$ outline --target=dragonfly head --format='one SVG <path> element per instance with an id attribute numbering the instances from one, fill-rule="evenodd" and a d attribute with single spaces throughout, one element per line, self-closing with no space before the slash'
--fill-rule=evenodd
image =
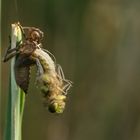
<path id="1" fill-rule="evenodd" d="M 38 29 L 34 29 L 36 30 L 32 30 L 30 34 L 30 36 L 32 40 L 38 42 L 39 44 L 42 39 L 44 35 L 44 33 L 40 30 Z"/>
<path id="2" fill-rule="evenodd" d="M 52 103 L 48 106 L 48 110 L 52 113 L 59 113 L 57 114 L 62 113 L 63 113 L 63 112 L 65 108 L 65 102 L 63 101 L 57 101 Z"/>

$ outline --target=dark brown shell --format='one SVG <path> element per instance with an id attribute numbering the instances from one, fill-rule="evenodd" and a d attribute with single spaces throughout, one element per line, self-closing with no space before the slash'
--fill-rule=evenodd
<path id="1" fill-rule="evenodd" d="M 34 61 L 23 55 L 19 55 L 16 60 L 15 63 L 15 77 L 17 85 L 26 93 L 27 93 L 29 83 L 30 77 L 30 67 L 35 64 L 35 61 Z"/>
<path id="2" fill-rule="evenodd" d="M 44 36 L 44 34 L 39 28 L 31 27 L 21 27 L 23 28 L 26 35 L 26 39 L 32 41 L 36 41 L 36 39 L 32 36 L 34 32 L 38 33 L 38 41 L 36 42 L 40 43 L 40 42 Z"/>

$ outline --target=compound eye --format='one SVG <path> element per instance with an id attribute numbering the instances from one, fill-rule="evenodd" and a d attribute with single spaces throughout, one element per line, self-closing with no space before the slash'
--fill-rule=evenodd
<path id="1" fill-rule="evenodd" d="M 31 34 L 31 38 L 35 41 L 39 41 L 40 37 L 40 35 L 37 31 L 33 31 Z"/>
<path id="2" fill-rule="evenodd" d="M 65 103 L 62 102 L 61 104 L 59 103 L 55 103 L 57 102 L 53 103 L 48 106 L 48 110 L 52 113 L 59 113 L 57 114 L 62 113 L 63 113 L 65 107 Z"/>
<path id="3" fill-rule="evenodd" d="M 56 113 L 58 105 L 57 103 L 52 103 L 54 104 L 50 104 L 48 108 L 48 110 L 52 113 Z"/>

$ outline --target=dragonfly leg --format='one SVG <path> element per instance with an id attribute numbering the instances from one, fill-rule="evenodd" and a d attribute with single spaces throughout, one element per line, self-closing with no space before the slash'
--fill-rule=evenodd
<path id="1" fill-rule="evenodd" d="M 73 85 L 71 83 L 67 83 L 63 88 L 63 90 L 65 93 L 66 96 L 68 91 L 71 87 Z"/>
<path id="2" fill-rule="evenodd" d="M 57 67 L 57 71 L 59 78 L 61 78 L 62 80 L 66 80 L 65 79 L 64 73 L 62 68 L 59 64 L 55 65 L 57 66 L 56 69 Z"/>
<path id="3" fill-rule="evenodd" d="M 50 52 L 47 50 L 43 48 L 42 49 L 43 51 L 47 53 L 53 58 L 55 63 L 56 63 L 56 59 L 54 55 Z"/>
<path id="4" fill-rule="evenodd" d="M 3 62 L 5 62 L 12 58 L 13 57 L 20 52 L 18 50 L 21 43 L 21 41 L 17 42 L 16 47 L 15 48 L 11 48 L 11 38 L 9 35 L 9 39 L 10 45 L 9 46 L 6 50 L 3 60 Z"/>
<path id="5" fill-rule="evenodd" d="M 57 71 L 59 78 L 60 78 L 65 82 L 72 85 L 72 82 L 69 80 L 65 79 L 64 73 L 62 68 L 58 63 L 57 65 Z"/>
<path id="6" fill-rule="evenodd" d="M 7 61 L 15 56 L 19 53 L 19 51 L 13 52 L 14 51 L 11 52 L 6 54 L 6 56 L 4 56 L 3 62 L 7 62 Z"/>

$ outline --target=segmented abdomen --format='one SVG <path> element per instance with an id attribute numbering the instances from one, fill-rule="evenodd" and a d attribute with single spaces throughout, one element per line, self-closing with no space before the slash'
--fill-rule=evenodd
<path id="1" fill-rule="evenodd" d="M 27 57 L 24 55 L 19 55 L 16 59 L 14 68 L 15 70 L 15 77 L 17 85 L 26 93 L 27 93 L 29 83 L 30 77 L 30 69 L 31 65 L 34 65 L 35 63 L 35 61 L 29 59 L 29 57 Z"/>
<path id="2" fill-rule="evenodd" d="M 65 101 L 66 97 L 67 96 L 63 95 L 63 91 L 62 88 L 63 84 L 62 79 L 59 78 L 57 73 L 56 70 L 56 65 L 49 55 L 41 49 L 36 49 L 32 55 L 35 59 L 36 58 L 38 73 L 37 80 L 40 87 L 41 91 L 44 95 L 44 105 L 47 106 L 48 106 L 49 111 L 53 113 L 62 113 L 65 107 Z"/>

